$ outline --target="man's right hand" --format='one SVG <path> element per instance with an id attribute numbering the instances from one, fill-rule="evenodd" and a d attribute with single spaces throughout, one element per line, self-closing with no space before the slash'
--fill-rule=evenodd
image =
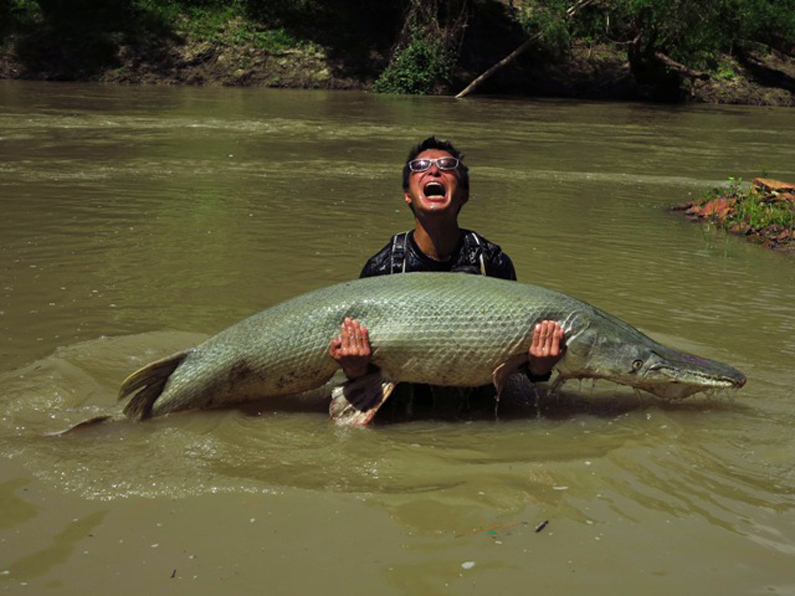
<path id="1" fill-rule="evenodd" d="M 355 379 L 365 375 L 368 371 L 371 358 L 371 349 L 367 329 L 357 320 L 345 318 L 340 327 L 340 336 L 332 339 L 329 348 L 329 354 L 338 364 L 349 379 Z"/>

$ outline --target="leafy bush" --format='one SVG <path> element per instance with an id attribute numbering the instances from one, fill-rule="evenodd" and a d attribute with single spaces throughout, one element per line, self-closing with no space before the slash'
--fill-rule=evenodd
<path id="1" fill-rule="evenodd" d="M 451 77 L 454 60 L 442 43 L 433 39 L 424 38 L 416 31 L 416 37 L 394 55 L 388 66 L 374 83 L 373 90 L 380 93 L 423 94 L 429 94 L 449 84 Z"/>
<path id="2" fill-rule="evenodd" d="M 418 94 L 426 94 L 444 91 L 451 81 L 468 15 L 467 0 L 410 0 L 410 7 L 405 18 L 402 30 L 393 48 L 391 61 L 375 82 L 373 88 L 375 92 Z"/>
<path id="3" fill-rule="evenodd" d="M 0 36 L 4 36 L 16 30 L 23 29 L 40 16 L 40 10 L 38 4 L 32 0 L 0 0 Z"/>
<path id="4" fill-rule="evenodd" d="M 576 20 L 574 35 L 589 35 L 605 40 L 640 43 L 648 52 L 660 51 L 681 62 L 695 68 L 717 68 L 720 53 L 739 54 L 759 43 L 795 44 L 795 0 L 615 0 L 609 3 L 599 3 L 585 11 L 584 17 Z M 543 0 L 550 3 L 557 0 Z"/>
<path id="5" fill-rule="evenodd" d="M 545 0 L 519 5 L 517 12 L 517 18 L 521 26 L 529 36 L 538 36 L 538 42 L 539 48 L 553 54 L 557 54 L 568 49 L 572 41 L 573 29 L 566 16 L 566 10 L 572 2 L 565 0 Z"/>

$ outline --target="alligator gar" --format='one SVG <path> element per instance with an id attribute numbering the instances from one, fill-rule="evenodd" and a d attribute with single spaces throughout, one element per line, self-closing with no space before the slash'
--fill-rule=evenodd
<path id="1" fill-rule="evenodd" d="M 305 392 L 326 384 L 338 368 L 328 353 L 329 341 L 338 335 L 344 317 L 360 320 L 368 329 L 376 372 L 333 389 L 331 417 L 342 423 L 367 424 L 398 381 L 447 386 L 477 386 L 494 383 L 499 393 L 505 379 L 525 362 L 536 321 L 557 320 L 565 330 L 565 353 L 555 367 L 557 385 L 568 379 L 604 379 L 650 392 L 662 398 L 680 399 L 704 390 L 743 387 L 746 377 L 733 367 L 665 347 L 623 321 L 566 294 L 533 285 L 461 273 L 412 273 L 355 280 L 314 291 L 275 305 L 224 330 L 198 346 L 147 365 L 122 382 L 119 399 L 130 398 L 123 411 L 128 418 L 143 419 L 180 410 L 215 407 Z"/>

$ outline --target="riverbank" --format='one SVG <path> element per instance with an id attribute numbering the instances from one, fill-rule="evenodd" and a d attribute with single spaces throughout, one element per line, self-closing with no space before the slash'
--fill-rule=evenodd
<path id="1" fill-rule="evenodd" d="M 167 28 L 163 24 L 141 37 L 143 26 L 132 19 L 131 31 L 113 31 L 106 35 L 66 35 L 52 28 L 37 29 L 32 25 L 7 34 L 0 48 L 0 79 L 92 81 L 126 84 L 174 84 L 370 90 L 389 64 L 396 47 L 394 26 L 384 22 L 400 17 L 388 12 L 386 8 L 369 8 L 355 24 L 342 14 L 323 35 L 311 26 L 272 28 L 233 11 L 208 15 L 176 14 Z M 664 55 L 654 56 L 654 76 L 640 77 L 632 67 L 626 43 L 599 43 L 573 38 L 564 50 L 551 52 L 542 43 L 529 49 L 478 89 L 476 93 L 538 97 L 714 103 L 794 107 L 795 103 L 795 60 L 785 51 L 758 44 L 738 58 L 723 54 L 711 71 L 694 71 Z M 454 66 L 444 80 L 435 81 L 430 92 L 453 95 L 527 39 L 527 34 L 506 12 L 493 9 L 468 25 Z M 335 37 L 334 31 L 347 31 L 347 35 Z"/>
<path id="2" fill-rule="evenodd" d="M 674 207 L 674 211 L 682 212 L 689 218 L 696 221 L 710 221 L 732 233 L 744 236 L 750 240 L 768 248 L 795 255 L 795 185 L 777 180 L 762 178 L 755 178 L 747 192 L 741 189 L 741 180 L 731 179 L 726 187 L 714 189 L 709 195 L 699 200 Z"/>

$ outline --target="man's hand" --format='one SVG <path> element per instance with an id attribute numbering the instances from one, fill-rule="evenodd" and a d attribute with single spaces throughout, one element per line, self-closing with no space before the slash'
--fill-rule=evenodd
<path id="1" fill-rule="evenodd" d="M 340 336 L 332 339 L 329 348 L 329 354 L 338 364 L 349 379 L 355 379 L 363 376 L 367 373 L 371 358 L 371 351 L 367 329 L 357 320 L 345 318 L 340 327 Z"/>
<path id="2" fill-rule="evenodd" d="M 533 333 L 532 342 L 528 352 L 529 371 L 534 376 L 542 376 L 547 375 L 561 358 L 565 347 L 565 334 L 560 324 L 554 321 L 546 320 L 536 324 Z"/>

